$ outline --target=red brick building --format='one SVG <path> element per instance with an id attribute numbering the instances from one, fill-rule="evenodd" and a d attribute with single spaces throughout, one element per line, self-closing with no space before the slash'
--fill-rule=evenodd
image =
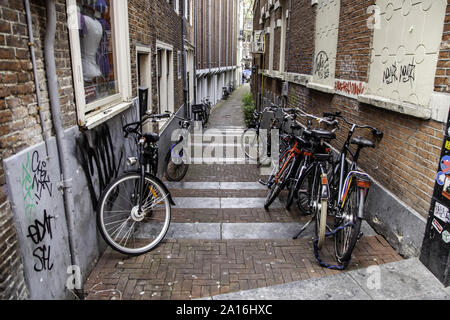
<path id="1" fill-rule="evenodd" d="M 375 181 L 376 187 L 368 204 L 368 216 L 372 225 L 380 232 L 405 256 L 414 256 L 419 252 L 436 177 L 443 137 L 443 124 L 446 120 L 450 103 L 449 68 L 450 5 L 447 0 L 390 2 L 378 0 L 362 1 L 256 0 L 254 7 L 254 27 L 256 46 L 260 47 L 254 55 L 254 64 L 259 70 L 258 76 L 253 77 L 252 87 L 255 97 L 261 92 L 265 99 L 277 102 L 286 101 L 288 106 L 300 108 L 310 113 L 320 115 L 325 111 L 341 111 L 344 116 L 353 122 L 375 126 L 384 132 L 385 136 L 378 148 L 364 151 L 359 164 Z M 346 130 L 345 124 L 333 146 L 340 148 L 345 138 Z"/>
<path id="2" fill-rule="evenodd" d="M 239 2 L 236 0 L 197 0 L 196 5 L 197 18 L 196 27 L 196 35 L 197 57 L 196 61 L 197 75 L 197 101 L 200 102 L 202 98 L 209 97 L 213 105 L 222 99 L 222 88 L 232 84 L 235 86 L 239 84 L 238 80 L 240 76 L 240 61 L 237 61 L 239 26 Z"/>
<path id="3" fill-rule="evenodd" d="M 148 103 L 142 108 L 156 112 L 172 111 L 184 113 L 182 51 L 186 48 L 186 66 L 189 82 L 186 86 L 189 90 L 188 103 L 194 100 L 194 1 L 169 0 L 81 0 L 31 1 L 5 0 L 0 2 L 0 251 L 0 299 L 49 298 L 64 298 L 72 296 L 65 285 L 70 265 L 78 267 L 83 281 L 95 264 L 105 245 L 97 234 L 94 209 L 102 188 L 124 169 L 126 157 L 133 154 L 133 147 L 123 137 L 122 126 L 127 122 L 139 118 L 139 88 L 149 90 Z M 177 121 L 169 121 L 158 128 L 162 138 L 161 153 L 165 148 L 172 129 L 177 127 Z M 182 28 L 183 20 L 186 26 L 186 40 L 183 45 Z M 97 160 L 107 154 L 109 165 Z M 63 176 L 62 161 L 67 169 Z M 54 57 L 56 70 L 51 69 Z M 36 58 L 33 64 L 32 50 Z"/>

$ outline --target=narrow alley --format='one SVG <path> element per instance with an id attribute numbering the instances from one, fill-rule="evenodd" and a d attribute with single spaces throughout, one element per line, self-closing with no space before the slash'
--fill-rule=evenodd
<path id="1" fill-rule="evenodd" d="M 313 250 L 312 240 L 314 233 L 312 225 L 299 241 L 291 239 L 307 220 L 293 206 L 292 211 L 285 210 L 282 201 L 276 202 L 268 212 L 263 208 L 268 189 L 257 182 L 260 177 L 258 165 L 249 164 L 190 165 L 188 174 L 181 183 L 167 183 L 177 205 L 172 208 L 172 222 L 166 238 L 153 252 L 137 257 L 128 257 L 107 249 L 85 284 L 86 299 L 193 299 L 246 290 L 337 274 L 339 271 L 328 270 L 317 265 Z M 362 231 L 366 234 L 359 241 L 348 271 L 389 262 L 398 261 L 402 259 L 389 244 L 366 224 Z M 244 128 L 241 105 L 243 93 L 249 90 L 248 86 L 242 86 L 228 99 L 217 106 L 213 111 L 208 129 L 215 128 L 229 132 L 241 133 Z M 322 252 L 324 260 L 333 261 L 334 257 L 333 241 L 329 240 Z M 236 133 L 235 148 L 240 147 Z"/>
<path id="2" fill-rule="evenodd" d="M 171 306 L 234 300 L 261 300 L 267 308 L 275 300 L 450 300 L 450 0 L 0 0 L 0 300 L 103 300 L 145 300 L 175 300 Z M 284 307 L 274 302 L 274 319 Z M 152 301 L 149 305 L 156 308 L 168 303 Z M 177 315 L 188 315 L 183 307 Z"/>

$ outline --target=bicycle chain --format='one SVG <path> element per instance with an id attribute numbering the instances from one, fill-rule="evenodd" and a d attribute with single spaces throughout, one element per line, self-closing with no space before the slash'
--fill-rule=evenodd
<path id="1" fill-rule="evenodd" d="M 314 238 L 314 252 L 316 259 L 321 266 L 332 270 L 337 270 L 341 271 L 345 269 L 350 263 L 351 259 L 350 259 L 343 264 L 339 265 L 331 265 L 321 260 L 319 253 L 318 246 L 318 238 Z M 326 233 L 325 236 L 326 238 L 329 237 L 333 236 L 339 231 L 349 226 L 351 226 L 355 224 L 353 222 L 349 222 L 344 225 L 335 229 L 335 230 Z"/>

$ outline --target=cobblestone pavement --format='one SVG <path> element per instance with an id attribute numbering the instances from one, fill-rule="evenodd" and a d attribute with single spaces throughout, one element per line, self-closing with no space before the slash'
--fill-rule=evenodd
<path id="1" fill-rule="evenodd" d="M 307 237 L 291 241 L 291 233 L 279 239 L 272 239 L 268 236 L 255 239 L 248 239 L 248 234 L 241 234 L 242 238 L 224 240 L 221 232 L 217 239 L 171 238 L 164 240 L 153 252 L 137 257 L 127 257 L 108 248 L 89 277 L 84 288 L 87 299 L 193 299 L 315 278 L 340 273 L 319 266 L 314 258 L 312 239 Z M 236 182 L 255 182 L 261 178 L 259 168 L 255 165 L 203 165 L 191 165 L 184 185 L 169 187 L 174 198 L 196 201 L 219 201 L 226 199 L 231 203 L 243 203 L 248 198 L 263 202 L 267 192 L 263 189 L 245 184 L 242 189 L 232 189 L 234 184 L 215 189 L 213 184 Z M 245 225 L 272 223 L 279 226 L 298 223 L 299 227 L 307 221 L 294 206 L 291 211 L 281 208 L 275 208 L 267 211 L 260 207 L 244 208 L 202 207 L 200 203 L 191 203 L 185 207 L 175 206 L 172 210 L 172 225 L 189 224 L 208 224 L 220 225 L 220 232 L 224 224 L 244 226 L 245 233 L 253 233 L 253 229 Z M 370 233 L 358 242 L 351 264 L 346 271 L 354 270 L 368 266 L 403 260 L 382 237 Z M 222 128 L 226 126 L 243 127 L 243 123 L 240 102 L 243 93 L 248 90 L 248 86 L 238 89 L 229 99 L 215 108 L 211 118 L 210 128 Z M 334 241 L 330 238 L 320 253 L 325 261 L 334 262 Z M 198 188 L 188 188 L 190 182 L 197 182 Z M 202 183 L 212 183 L 212 187 L 207 187 Z M 280 197 L 282 202 L 286 196 L 284 192 Z"/>

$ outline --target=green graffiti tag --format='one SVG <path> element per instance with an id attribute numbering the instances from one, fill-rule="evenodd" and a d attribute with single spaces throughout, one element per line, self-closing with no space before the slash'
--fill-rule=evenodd
<path id="1" fill-rule="evenodd" d="M 35 200 L 33 189 L 34 187 L 32 169 L 32 165 L 31 161 L 30 154 L 27 154 L 27 159 L 22 165 L 22 171 L 21 184 L 23 197 L 25 208 L 25 213 L 26 217 L 30 220 L 34 217 L 34 210 L 37 204 Z"/>

